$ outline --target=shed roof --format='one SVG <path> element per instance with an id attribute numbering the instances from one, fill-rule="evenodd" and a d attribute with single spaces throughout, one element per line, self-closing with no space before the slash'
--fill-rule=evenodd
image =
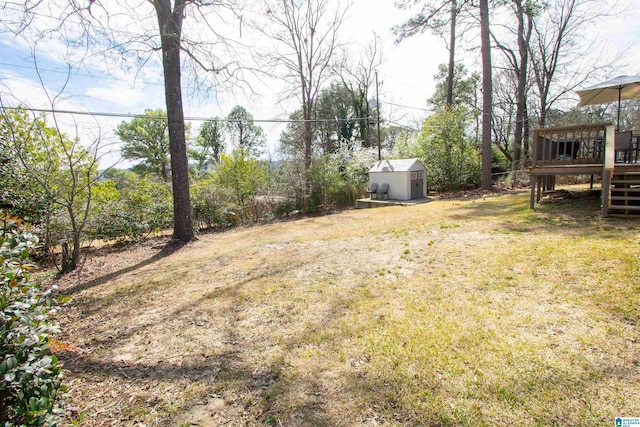
<path id="1" fill-rule="evenodd" d="M 412 158 L 410 159 L 382 160 L 376 162 L 369 172 L 405 172 L 411 170 L 411 169 L 417 161 L 424 169 L 424 167 L 418 158 Z"/>

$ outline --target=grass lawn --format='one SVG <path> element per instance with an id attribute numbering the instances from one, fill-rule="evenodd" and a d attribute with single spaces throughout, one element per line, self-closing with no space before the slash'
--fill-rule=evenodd
<path id="1" fill-rule="evenodd" d="M 352 211 L 208 234 L 176 251 L 163 251 L 158 241 L 118 250 L 103 248 L 88 260 L 82 271 L 59 280 L 59 285 L 73 299 L 58 315 L 63 331 L 61 339 L 82 349 L 63 353 L 74 423 L 81 426 L 134 425 L 156 426 L 272 425 L 293 426 L 415 425 L 426 426 L 613 426 L 615 416 L 640 416 L 640 220 L 599 218 L 598 199 L 583 192 L 576 200 L 528 209 L 529 194 L 527 190 L 472 200 L 439 200 L 416 206 Z"/>

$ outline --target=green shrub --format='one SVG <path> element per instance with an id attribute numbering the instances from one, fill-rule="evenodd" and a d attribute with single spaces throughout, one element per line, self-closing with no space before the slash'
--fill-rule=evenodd
<path id="1" fill-rule="evenodd" d="M 2 282 L 0 292 L 0 416 L 4 426 L 24 425 L 29 426 L 52 426 L 56 424 L 56 415 L 63 412 L 58 400 L 59 394 L 65 390 L 62 384 L 62 368 L 56 357 L 49 348 L 49 337 L 59 331 L 57 325 L 48 317 L 56 305 L 52 295 L 55 288 L 45 291 L 29 279 L 27 271 L 33 267 L 28 254 L 37 245 L 38 239 L 33 235 L 16 230 L 16 221 L 5 218 L 0 231 L 0 258 Z"/>
<path id="2" fill-rule="evenodd" d="M 480 174 L 480 154 L 466 133 L 466 125 L 470 116 L 463 107 L 441 109 L 424 121 L 421 134 L 417 137 L 416 146 L 419 157 L 427 169 L 428 187 L 441 191 L 464 189 L 467 184 L 473 184 L 479 182 Z"/>
<path id="3" fill-rule="evenodd" d="M 298 210 L 302 211 L 306 209 L 306 178 L 303 159 L 286 159 L 281 161 L 274 173 L 273 179 L 275 192 L 288 200 L 292 200 L 294 204 L 294 210 Z"/>
<path id="4" fill-rule="evenodd" d="M 223 226 L 233 222 L 230 218 L 229 212 L 233 211 L 232 206 L 233 195 L 228 194 L 221 186 L 217 185 L 212 177 L 206 177 L 197 181 L 192 185 L 191 192 L 191 201 L 194 223 L 202 229 Z"/>
<path id="5" fill-rule="evenodd" d="M 336 152 L 319 157 L 315 159 L 309 172 L 309 178 L 311 186 L 311 192 L 307 209 L 311 211 L 321 208 L 330 209 L 335 207 L 352 205 L 358 197 L 365 195 L 368 184 L 368 170 L 376 162 L 376 150 L 362 147 L 357 143 L 340 147 Z"/>
<path id="6" fill-rule="evenodd" d="M 137 241 L 149 234 L 172 226 L 173 212 L 171 193 L 169 187 L 164 183 L 152 177 L 138 177 L 134 175 L 119 183 L 122 188 L 118 189 L 118 184 L 111 179 L 101 184 L 94 193 L 95 202 L 92 208 L 92 220 L 88 231 L 92 237 L 100 239 L 111 239 L 121 241 Z"/>
<path id="7" fill-rule="evenodd" d="M 274 215 L 277 217 L 282 217 L 289 216 L 295 209 L 296 211 L 296 206 L 295 201 L 291 200 L 286 200 L 279 202 L 275 205 L 274 210 Z"/>
<path id="8" fill-rule="evenodd" d="M 230 155 L 222 154 L 220 162 L 214 174 L 214 178 L 219 187 L 234 195 L 235 210 L 241 215 L 241 219 L 246 219 L 247 215 L 244 214 L 247 207 L 251 205 L 252 200 L 260 191 L 266 185 L 268 176 L 261 168 L 259 162 L 254 158 L 250 156 L 249 150 L 241 148 L 233 150 Z"/>
<path id="9" fill-rule="evenodd" d="M 322 208 L 329 209 L 342 201 L 341 189 L 342 185 L 339 164 L 335 156 L 325 155 L 313 161 L 309 173 L 309 178 L 311 189 L 307 210 L 312 212 Z"/>

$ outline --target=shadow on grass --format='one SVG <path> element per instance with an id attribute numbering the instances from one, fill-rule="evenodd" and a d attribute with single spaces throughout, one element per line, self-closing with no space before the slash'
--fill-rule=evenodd
<path id="1" fill-rule="evenodd" d="M 458 221 L 470 221 L 482 219 L 501 221 L 500 228 L 507 232 L 523 233 L 532 232 L 545 232 L 549 233 L 564 232 L 574 235 L 593 236 L 594 231 L 607 230 L 626 230 L 640 226 L 638 218 L 631 218 L 601 217 L 600 196 L 600 190 L 570 190 L 568 198 L 535 205 L 533 210 L 529 208 L 529 193 L 524 191 L 476 202 L 462 206 L 450 217 Z M 615 238 L 615 233 L 610 236 Z M 601 237 L 607 237 L 605 233 Z"/>
<path id="2" fill-rule="evenodd" d="M 226 394 L 227 413 L 245 417 L 249 425 L 265 425 L 266 417 L 272 416 L 286 425 L 332 426 L 345 424 L 345 418 L 355 422 L 353 413 L 338 419 L 329 410 L 334 403 L 328 399 L 327 382 L 321 379 L 322 367 L 313 367 L 310 372 L 287 365 L 287 356 L 307 346 L 320 350 L 337 351 L 350 336 L 344 332 L 343 321 L 353 313 L 353 306 L 374 297 L 355 292 L 348 299 L 328 293 L 327 316 L 305 324 L 300 333 L 282 339 L 278 342 L 284 357 L 258 367 L 243 356 L 247 353 L 260 351 L 259 344 L 244 338 L 246 327 L 241 321 L 244 301 L 241 290 L 255 281 L 278 275 L 289 270 L 301 270 L 307 267 L 305 263 L 293 261 L 284 265 L 261 265 L 248 272 L 243 279 L 219 284 L 200 298 L 178 307 L 167 304 L 166 314 L 157 321 L 144 323 L 124 330 L 109 339 L 96 339 L 90 342 L 91 347 L 108 351 L 125 346 L 132 335 L 159 324 L 169 328 L 169 321 L 194 308 L 204 305 L 206 299 L 224 299 L 231 302 L 221 310 L 211 314 L 211 323 L 223 327 L 221 341 L 226 343 L 224 350 L 214 356 L 191 353 L 176 361 L 170 357 L 158 363 L 126 363 L 76 354 L 63 354 L 65 368 L 76 374 L 91 376 L 91 381 L 113 386 L 112 378 L 124 383 L 136 381 L 171 382 L 180 385 L 199 383 L 204 384 L 204 390 L 189 398 L 173 415 L 167 414 L 160 421 L 165 425 L 176 425 L 199 407 L 207 407 L 215 394 Z M 424 422 L 419 424 L 412 418 L 401 415 L 415 413 L 416 407 L 383 391 L 392 386 L 403 392 L 408 385 L 390 374 L 365 367 L 366 376 L 352 368 L 343 382 L 347 385 L 340 391 L 339 398 L 360 402 L 357 407 L 365 405 L 379 409 L 391 422 L 432 426 L 441 425 L 448 415 L 444 413 L 423 416 Z M 563 223 L 549 222 L 549 215 L 561 215 L 564 221 L 582 222 L 598 212 L 592 208 L 584 214 L 574 212 L 570 206 L 545 207 L 532 212 L 528 208 L 528 201 L 521 193 L 463 207 L 453 216 L 459 220 L 484 218 L 503 221 L 505 227 L 521 230 L 532 228 L 553 231 L 563 227 Z M 568 400 L 581 401 L 575 391 L 593 378 L 627 374 L 606 371 L 611 367 L 594 366 L 586 379 L 579 377 L 566 377 L 564 383 L 561 371 L 537 378 L 518 378 L 517 374 L 489 393 L 518 402 L 535 400 L 535 393 L 547 390 L 569 391 Z M 137 265 L 97 279 L 74 291 L 89 289 L 169 255 L 161 253 Z M 84 305 L 90 304 L 96 315 L 110 303 L 118 304 L 113 295 L 101 303 L 89 296 L 80 301 Z M 285 330 L 300 319 L 295 316 L 289 320 L 276 319 L 274 327 Z M 452 425 L 465 425 L 465 418 L 451 420 Z M 122 305 L 124 324 L 127 311 L 136 309 Z M 525 379 L 529 384 L 524 389 L 517 383 Z M 305 304 L 296 303 L 299 310 L 310 309 Z M 140 292 L 142 288 L 131 286 L 130 292 Z M 134 302 L 142 306 L 144 302 L 142 297 Z M 471 414 L 483 421 L 482 414 Z M 581 225 L 587 234 L 589 225 Z M 290 298 L 284 292 L 282 298 Z"/>
<path id="3" fill-rule="evenodd" d="M 333 298 L 327 316 L 318 321 L 307 324 L 303 332 L 282 341 L 285 357 L 262 367 L 257 367 L 243 359 L 243 351 L 257 351 L 255 342 L 242 341 L 243 328 L 238 317 L 242 308 L 240 290 L 255 280 L 282 272 L 271 269 L 234 283 L 217 288 L 204 295 L 198 300 L 177 308 L 163 317 L 162 324 L 184 312 L 200 305 L 209 298 L 226 298 L 236 302 L 210 319 L 212 323 L 229 325 L 224 331 L 223 342 L 233 344 L 220 354 L 206 357 L 200 354 L 191 354 L 175 362 L 170 357 L 158 363 L 134 363 L 130 364 L 73 353 L 60 354 L 66 371 L 80 375 L 89 375 L 93 381 L 114 385 L 109 379 L 115 379 L 125 382 L 141 381 L 162 382 L 172 382 L 180 385 L 198 383 L 206 385 L 203 392 L 190 398 L 175 414 L 170 416 L 165 425 L 175 425 L 198 406 L 205 405 L 218 393 L 233 393 L 238 399 L 226 402 L 231 408 L 231 413 L 242 414 L 253 421 L 248 425 L 264 425 L 266 417 L 270 415 L 276 419 L 288 419 L 295 424 L 322 426 L 333 426 L 341 424 L 327 413 L 331 403 L 321 398 L 325 391 L 322 382 L 305 377 L 303 398 L 299 396 L 300 383 L 282 376 L 287 354 L 294 349 L 316 341 L 319 330 L 331 335 L 340 330 L 337 325 L 356 300 L 347 303 L 341 298 Z M 105 340 L 94 340 L 88 345 L 95 349 L 111 350 L 122 346 L 129 337 L 152 326 L 146 323 Z M 297 396 L 284 410 L 276 404 L 285 396 L 290 399 L 292 394 Z M 303 266 L 289 264 L 282 269 L 299 268 Z"/>
<path id="4" fill-rule="evenodd" d="M 65 289 L 60 292 L 63 296 L 70 296 L 80 292 L 103 284 L 118 278 L 123 275 L 127 274 L 144 267 L 171 255 L 176 252 L 186 244 L 182 242 L 177 242 L 172 240 L 163 247 L 162 250 L 151 257 L 136 264 L 88 281 Z"/>
<path id="5" fill-rule="evenodd" d="M 210 355 L 192 352 L 176 361 L 170 354 L 160 362 L 127 363 L 79 354 L 61 354 L 65 370 L 85 378 L 81 383 L 98 383 L 105 387 L 119 387 L 119 383 L 128 385 L 120 397 L 123 401 L 138 382 L 146 390 L 154 390 L 154 385 L 169 382 L 183 388 L 195 383 L 201 386 L 171 413 L 165 412 L 158 422 L 163 425 L 182 425 L 199 421 L 190 416 L 198 411 L 210 414 L 221 409 L 219 401 L 224 400 L 223 412 L 230 421 L 244 421 L 243 425 L 267 425 L 266 418 L 281 421 L 283 425 L 310 425 L 324 427 L 366 422 L 367 408 L 372 408 L 377 415 L 369 421 L 373 426 L 377 422 L 429 426 L 452 425 L 490 424 L 482 413 L 471 407 L 458 412 L 437 407 L 422 399 L 427 398 L 419 376 L 396 375 L 396 369 L 377 370 L 375 365 L 364 364 L 360 369 L 349 369 L 341 379 L 342 387 L 338 395 L 343 401 L 356 401 L 359 414 L 346 414 L 341 417 L 330 410 L 335 403 L 330 397 L 332 385 L 322 380 L 323 366 L 313 366 L 308 370 L 289 365 L 288 356 L 309 345 L 319 351 L 338 352 L 344 342 L 354 338 L 344 328 L 344 320 L 351 317 L 355 306 L 373 299 L 373 295 L 362 292 L 335 295 L 330 293 L 326 315 L 305 324 L 300 333 L 282 339 L 278 342 L 284 356 L 258 366 L 244 356 L 260 351 L 261 345 L 244 337 L 246 327 L 242 322 L 244 308 L 242 290 L 253 282 L 285 271 L 305 268 L 305 264 L 299 262 L 285 265 L 258 267 L 249 272 L 247 277 L 212 289 L 198 299 L 178 307 L 168 306 L 166 315 L 157 322 L 165 324 L 189 310 L 204 305 L 208 299 L 224 299 L 231 303 L 211 315 L 210 323 L 224 326 L 221 341 L 228 343 L 218 354 Z M 563 402 L 576 403 L 581 413 L 587 413 L 593 402 L 581 396 L 581 392 L 588 384 L 608 378 L 623 378 L 634 373 L 635 365 L 617 369 L 604 362 L 579 373 L 564 371 L 543 364 L 530 371 L 516 371 L 498 383 L 482 385 L 478 395 L 469 398 L 497 405 L 505 414 L 505 425 L 510 413 L 521 414 L 523 405 L 539 404 L 542 409 L 549 400 L 537 396 L 541 394 L 562 396 Z M 539 413 L 530 414 L 533 423 L 545 424 L 552 415 L 559 425 L 564 420 L 579 420 L 580 414 L 571 413 L 577 406 L 561 405 Z M 107 340 L 95 340 L 90 343 L 91 347 L 108 351 L 126 346 L 129 336 L 158 324 L 145 323 Z M 147 409 L 162 413 L 165 407 L 177 402 L 166 402 L 161 394 Z M 301 319 L 294 318 L 273 326 L 283 330 Z M 137 421 L 124 413 L 119 415 L 121 423 Z M 423 408 L 432 408 L 434 412 L 425 412 Z M 598 425 L 587 422 L 582 425 Z M 303 305 L 302 310 L 311 308 Z"/>

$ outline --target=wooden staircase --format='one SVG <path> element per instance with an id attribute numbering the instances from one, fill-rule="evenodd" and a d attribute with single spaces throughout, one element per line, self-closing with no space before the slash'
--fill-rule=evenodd
<path id="1" fill-rule="evenodd" d="M 640 165 L 616 165 L 611 180 L 610 206 L 608 212 L 610 216 L 640 216 Z"/>

